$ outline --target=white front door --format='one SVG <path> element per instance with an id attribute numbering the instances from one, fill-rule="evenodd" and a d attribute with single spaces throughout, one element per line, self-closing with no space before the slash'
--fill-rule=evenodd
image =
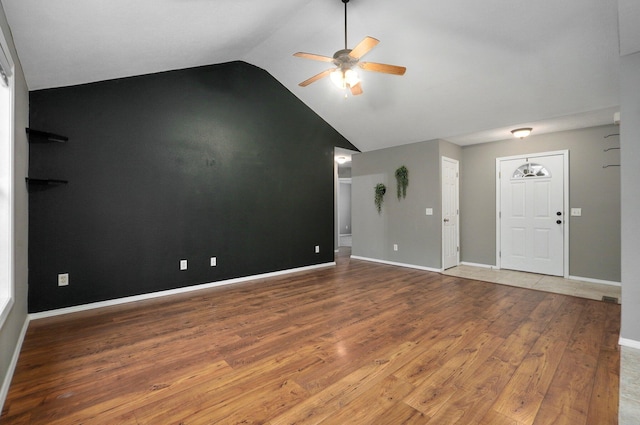
<path id="1" fill-rule="evenodd" d="M 500 198 L 499 204 L 500 238 L 499 254 L 501 268 L 551 275 L 564 276 L 565 196 L 564 192 L 565 158 L 564 153 L 544 156 L 532 156 L 499 160 Z"/>
<path id="2" fill-rule="evenodd" d="M 444 157 L 442 157 L 442 213 L 443 225 L 442 230 L 443 270 L 459 265 L 459 245 L 458 222 L 459 180 L 458 173 L 459 165 L 458 161 Z"/>

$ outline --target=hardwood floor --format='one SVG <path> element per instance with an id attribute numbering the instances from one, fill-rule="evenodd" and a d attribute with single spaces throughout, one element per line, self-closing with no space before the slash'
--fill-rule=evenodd
<path id="1" fill-rule="evenodd" d="M 620 305 L 354 260 L 341 255 L 337 266 L 114 307 L 31 321 L 0 422 L 4 424 L 407 424 L 616 424 L 618 406 Z"/>

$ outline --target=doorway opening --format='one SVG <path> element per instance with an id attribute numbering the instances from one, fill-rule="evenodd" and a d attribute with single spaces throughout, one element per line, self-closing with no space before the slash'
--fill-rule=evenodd
<path id="1" fill-rule="evenodd" d="M 335 244 L 336 250 L 342 247 L 352 247 L 352 242 L 351 200 L 351 173 L 352 155 L 358 152 L 336 147 L 334 148 L 335 192 Z"/>

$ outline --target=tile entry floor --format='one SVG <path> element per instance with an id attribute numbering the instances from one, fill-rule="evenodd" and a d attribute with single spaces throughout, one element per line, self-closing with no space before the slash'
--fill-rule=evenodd
<path id="1" fill-rule="evenodd" d="M 616 298 L 619 304 L 621 297 L 621 287 L 612 285 L 603 284 L 567 279 L 560 277 L 544 275 L 508 270 L 502 270 L 466 265 L 461 265 L 445 270 L 442 274 L 490 282 L 531 289 L 597 300 L 602 300 L 603 296 Z"/>

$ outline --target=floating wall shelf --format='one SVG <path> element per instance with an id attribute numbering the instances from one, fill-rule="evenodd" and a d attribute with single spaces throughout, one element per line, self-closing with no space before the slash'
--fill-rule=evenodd
<path id="1" fill-rule="evenodd" d="M 31 184 L 40 185 L 54 185 L 67 184 L 68 182 L 67 180 L 55 179 L 48 179 L 32 178 L 26 177 L 25 179 L 27 183 Z"/>
<path id="2" fill-rule="evenodd" d="M 64 143 L 68 141 L 68 137 L 52 133 L 26 128 L 26 132 L 28 136 L 29 143 Z M 69 183 L 67 180 L 47 178 L 34 178 L 26 177 L 25 180 L 30 187 L 37 186 L 42 188 L 60 185 Z"/>
<path id="3" fill-rule="evenodd" d="M 59 135 L 52 133 L 26 128 L 26 132 L 29 137 L 29 142 L 33 143 L 34 142 L 38 142 L 42 143 L 51 142 L 63 143 L 68 141 L 68 137 Z"/>

